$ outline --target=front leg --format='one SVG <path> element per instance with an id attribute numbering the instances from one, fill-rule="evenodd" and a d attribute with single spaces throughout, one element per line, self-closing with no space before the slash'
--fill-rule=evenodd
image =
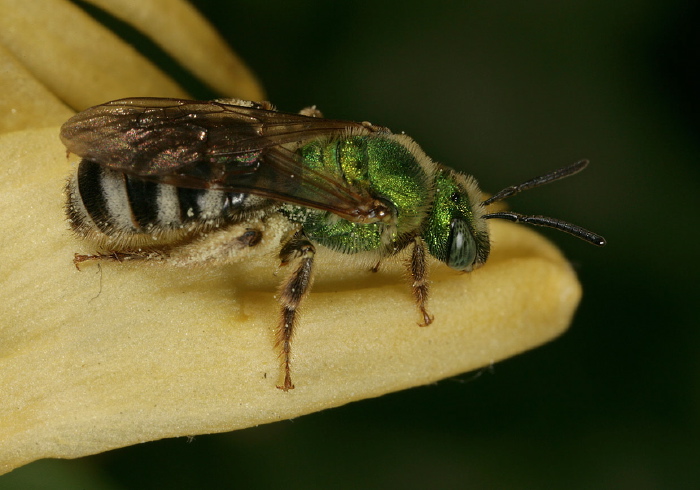
<path id="1" fill-rule="evenodd" d="M 427 313 L 426 305 L 428 294 L 427 269 L 426 253 L 425 244 L 419 236 L 414 239 L 414 245 L 409 266 L 409 270 L 412 281 L 412 290 L 417 305 L 423 318 L 423 323 L 419 324 L 422 327 L 430 325 L 435 318 Z"/>
<path id="2" fill-rule="evenodd" d="M 302 231 L 298 231 L 282 248 L 280 252 L 280 258 L 283 266 L 293 260 L 298 259 L 298 265 L 280 289 L 279 300 L 282 307 L 282 312 L 280 324 L 277 334 L 276 347 L 280 350 L 281 366 L 284 372 L 284 384 L 276 387 L 285 391 L 295 388 L 291 379 L 290 357 L 291 353 L 291 342 L 297 318 L 297 310 L 301 302 L 310 289 L 312 278 L 312 273 L 315 248 Z"/>

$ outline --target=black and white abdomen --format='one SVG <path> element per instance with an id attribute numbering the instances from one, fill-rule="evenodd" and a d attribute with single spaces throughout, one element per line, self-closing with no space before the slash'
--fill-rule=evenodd
<path id="1" fill-rule="evenodd" d="M 69 181 L 67 187 L 67 215 L 74 231 L 85 238 L 92 239 L 103 245 L 115 248 L 159 246 L 184 240 L 195 234 L 247 219 L 258 210 L 269 206 L 269 201 L 249 194 L 216 190 L 184 188 L 148 180 L 113 170 L 92 161 L 83 159 L 80 163 L 76 172 Z"/>

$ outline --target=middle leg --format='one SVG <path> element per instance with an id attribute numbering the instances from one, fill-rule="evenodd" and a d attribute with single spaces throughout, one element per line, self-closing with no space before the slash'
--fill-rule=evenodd
<path id="1" fill-rule="evenodd" d="M 412 281 L 412 289 L 414 298 L 423 318 L 423 322 L 419 324 L 422 327 L 430 325 L 435 318 L 427 313 L 426 305 L 428 296 L 427 265 L 425 244 L 419 236 L 414 239 L 414 245 L 409 265 L 409 270 Z"/>

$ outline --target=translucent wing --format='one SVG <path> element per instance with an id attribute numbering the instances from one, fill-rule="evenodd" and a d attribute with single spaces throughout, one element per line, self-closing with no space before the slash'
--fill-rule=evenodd
<path id="1" fill-rule="evenodd" d="M 208 102 L 158 98 L 131 98 L 113 101 L 86 110 L 69 119 L 61 128 L 61 138 L 70 152 L 116 170 L 156 181 L 189 188 L 201 188 L 250 193 L 278 200 L 330 211 L 352 221 L 369 222 L 387 219 L 389 211 L 385 205 L 362 189 L 354 188 L 338 177 L 321 174 L 304 166 L 294 150 L 296 145 L 316 138 L 332 136 L 349 129 L 369 133 L 368 129 L 360 123 L 312 117 L 275 111 L 262 104 L 237 102 L 244 105 L 216 101 Z"/>

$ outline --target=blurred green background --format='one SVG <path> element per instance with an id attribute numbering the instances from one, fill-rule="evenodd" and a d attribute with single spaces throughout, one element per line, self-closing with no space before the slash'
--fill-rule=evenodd
<path id="1" fill-rule="evenodd" d="M 474 1 L 332 2 L 318 0 L 265 2 L 200 0 L 195 2 L 262 79 L 271 102 L 290 112 L 315 103 L 329 117 L 371 121 L 412 135 L 433 159 L 475 175 L 490 192 L 586 157 L 593 161 L 590 169 L 575 178 L 511 199 L 511 206 L 520 212 L 552 215 L 591 228 L 607 237 L 609 245 L 601 250 L 557 232 L 548 233 L 574 263 L 584 287 L 584 298 L 571 329 L 555 342 L 501 363 L 489 370 L 287 421 L 227 434 L 159 441 L 72 461 L 39 461 L 0 478 L 1 488 L 192 488 L 200 486 L 255 488 L 475 488 L 657 489 L 700 488 L 700 330 L 697 318 L 698 234 L 700 151 L 700 3 L 696 1 L 638 0 L 563 2 L 540 0 L 517 2 Z"/>

